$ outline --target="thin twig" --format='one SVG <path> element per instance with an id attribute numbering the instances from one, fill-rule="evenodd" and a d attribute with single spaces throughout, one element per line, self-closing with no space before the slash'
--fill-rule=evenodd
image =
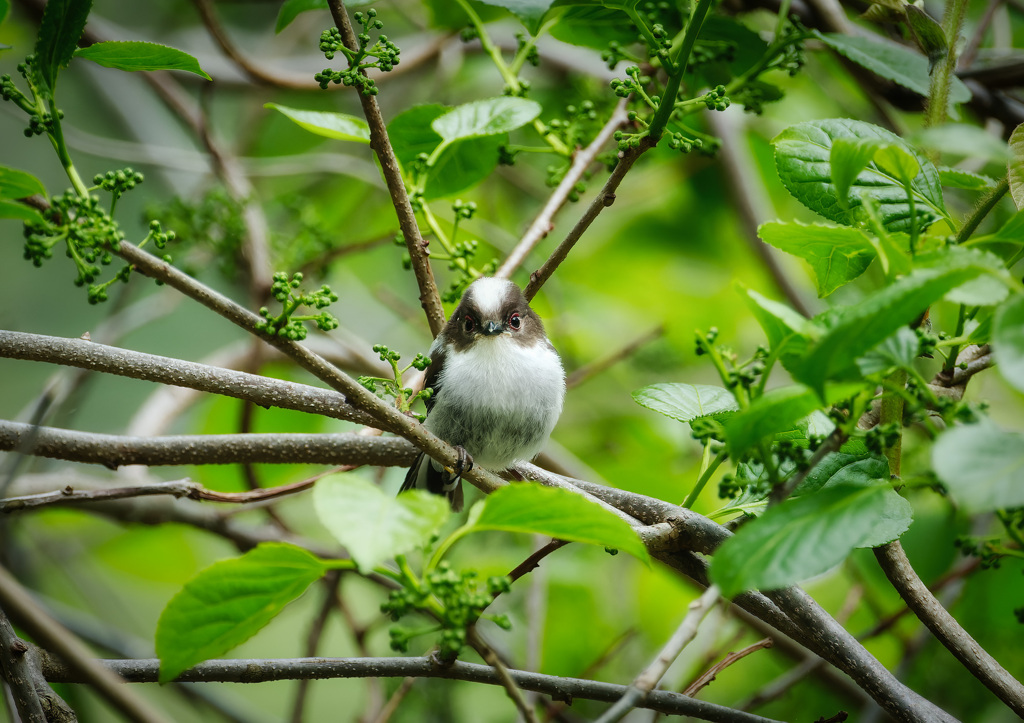
<path id="1" fill-rule="evenodd" d="M 29 657 L 30 647 L 16 635 L 2 607 L 0 607 L 0 683 L 4 682 L 9 686 L 20 720 L 24 723 L 47 723 L 47 717 L 43 710 L 41 698 L 42 691 L 37 688 L 34 678 L 36 674 Z"/>
<path id="2" fill-rule="evenodd" d="M 520 578 L 538 567 L 542 559 L 556 550 L 568 544 L 565 540 L 553 539 L 537 550 L 528 557 L 507 574 L 511 581 L 514 582 Z"/>
<path id="3" fill-rule="evenodd" d="M 739 651 L 730 653 L 700 676 L 686 688 L 683 694 L 694 698 L 701 690 L 715 680 L 718 674 L 743 658 L 759 650 L 771 648 L 774 644 L 773 639 L 769 637 L 756 642 Z"/>
<path id="4" fill-rule="evenodd" d="M 596 723 L 615 723 L 620 720 L 649 695 L 685 647 L 696 635 L 700 624 L 721 595 L 717 585 L 710 585 L 700 597 L 689 604 L 687 613 L 679 626 L 657 656 L 635 680 L 625 695 L 598 719 Z"/>
<path id="5" fill-rule="evenodd" d="M 566 376 L 566 389 L 571 389 L 582 384 L 591 378 L 632 355 L 645 345 L 663 336 L 665 332 L 665 326 L 662 324 L 630 342 L 625 346 L 606 357 L 596 360 L 578 368 Z"/>
<path id="6" fill-rule="evenodd" d="M 427 244 L 422 237 L 386 128 L 380 109 L 374 96 L 358 92 L 363 111 L 369 125 L 371 150 L 377 155 L 409 254 L 420 292 L 420 302 L 426 314 L 429 327 L 433 336 L 437 335 L 444 326 L 445 316 L 429 260 Z M 341 0 L 327 0 L 332 16 L 346 47 L 352 51 L 357 51 L 357 40 L 345 7 Z"/>
<path id="7" fill-rule="evenodd" d="M 169 723 L 169 719 L 152 707 L 150 703 L 123 684 L 123 680 L 115 673 L 94 658 L 92 653 L 79 639 L 41 610 L 21 584 L 4 568 L 0 566 L 0 607 L 11 617 L 13 622 L 30 634 L 35 641 L 65 661 L 66 669 L 74 674 L 80 682 L 87 682 L 105 699 L 129 720 L 141 723 Z"/>
<path id="8" fill-rule="evenodd" d="M 75 431 L 0 420 L 0 451 L 16 450 L 20 453 L 84 463 L 100 464 L 112 469 L 127 465 L 164 466 L 253 463 L 406 466 L 414 460 L 415 453 L 404 439 L 349 433 L 309 434 L 295 433 L 270 433 L 170 436 L 155 438 L 132 437 Z"/>
<path id="9" fill-rule="evenodd" d="M 534 711 L 527 703 L 522 692 L 507 667 L 500 659 L 493 649 L 485 642 L 473 625 L 467 631 L 467 641 L 476 651 L 497 673 L 502 685 L 520 713 L 527 723 L 538 723 Z"/>
<path id="10" fill-rule="evenodd" d="M 235 46 L 221 24 L 209 0 L 193 0 L 207 31 L 228 58 L 250 79 L 256 84 L 293 90 L 304 90 L 311 91 L 320 88 L 308 75 L 289 75 L 268 72 L 252 61 Z"/>
<path id="11" fill-rule="evenodd" d="M 524 290 L 524 296 L 530 301 L 564 260 L 575 245 L 602 211 L 614 203 L 616 190 L 630 168 L 643 153 L 654 146 L 655 142 L 646 136 L 637 147 L 620 152 L 619 160 L 611 174 L 597 195 L 589 205 L 580 219 L 541 267 L 531 274 L 529 283 Z"/>
<path id="12" fill-rule="evenodd" d="M 1013 711 L 1024 718 L 1024 686 L 1010 674 L 968 634 L 938 601 L 920 579 L 907 558 L 900 543 L 897 540 L 874 550 L 876 558 L 890 582 L 915 614 L 935 636 L 964 666 L 973 676 L 979 680 Z"/>
<path id="13" fill-rule="evenodd" d="M 220 682 L 253 683 L 303 678 L 320 679 L 378 677 L 422 677 L 452 679 L 496 685 L 501 685 L 497 672 L 489 666 L 458 661 L 443 667 L 428 657 L 386 657 L 381 658 L 243 659 L 211 660 L 182 673 L 176 680 L 180 682 Z M 619 699 L 627 690 L 626 686 L 573 678 L 567 678 L 512 669 L 508 671 L 521 689 L 541 692 L 562 700 L 573 698 L 611 702 Z M 704 720 L 728 723 L 771 723 L 772 719 L 742 713 L 726 707 L 708 703 L 667 691 L 656 690 L 651 692 L 640 707 L 677 715 L 687 715 Z M 101 664 L 131 682 L 157 682 L 159 661 L 155 659 L 139 660 L 102 660 Z M 66 683 L 83 682 L 81 676 L 68 667 L 50 660 L 44 671 L 49 681 Z"/>
<path id="14" fill-rule="evenodd" d="M 576 153 L 572 164 L 539 213 L 515 247 L 495 274 L 496 277 L 509 278 L 516 269 L 523 264 L 526 258 L 538 243 L 552 230 L 554 217 L 564 205 L 580 180 L 618 128 L 626 122 L 626 99 L 622 99 L 616 106 L 608 120 L 589 145 Z"/>

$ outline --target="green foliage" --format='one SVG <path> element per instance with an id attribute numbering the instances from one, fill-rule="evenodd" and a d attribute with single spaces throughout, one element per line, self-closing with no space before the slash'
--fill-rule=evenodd
<path id="1" fill-rule="evenodd" d="M 301 127 L 315 134 L 334 139 L 369 144 L 370 140 L 369 127 L 365 120 L 346 114 L 318 111 L 304 110 L 286 107 L 275 103 L 266 103 L 264 107 L 278 111 Z"/>
<path id="2" fill-rule="evenodd" d="M 330 331 L 338 327 L 339 322 L 330 312 L 324 311 L 318 314 L 308 314 L 300 315 L 295 313 L 299 308 L 304 306 L 322 310 L 339 299 L 326 283 L 318 291 L 296 293 L 302 283 L 303 273 L 295 272 L 290 279 L 286 272 L 275 272 L 270 294 L 282 305 L 281 312 L 274 317 L 266 306 L 258 311 L 265 321 L 257 323 L 255 330 L 266 334 L 284 337 L 293 341 L 300 341 L 306 338 L 308 332 L 303 322 L 312 321 L 321 331 Z"/>
<path id="3" fill-rule="evenodd" d="M 40 83 L 44 91 L 52 99 L 59 71 L 68 66 L 76 50 L 79 39 L 84 29 L 92 4 L 91 0 L 57 0 L 52 3 L 48 2 L 44 10 L 34 52 L 34 79 Z"/>
<path id="4" fill-rule="evenodd" d="M 633 392 L 633 398 L 639 404 L 676 420 L 687 423 L 700 418 L 709 417 L 724 419 L 739 408 L 731 392 L 725 388 L 709 385 L 697 385 L 678 383 L 663 383 L 648 386 Z"/>
<path id="5" fill-rule="evenodd" d="M 869 211 L 864 205 L 871 204 L 876 210 L 886 231 L 910 231 L 915 228 L 923 229 L 938 220 L 948 218 L 936 169 L 932 163 L 897 136 L 883 129 L 861 121 L 845 119 L 831 119 L 819 121 L 809 121 L 787 128 L 773 139 L 776 165 L 779 177 L 789 192 L 808 208 L 830 220 L 848 226 L 867 224 Z M 911 180 L 909 194 L 902 180 L 882 165 L 872 162 L 851 181 L 848 206 L 839 200 L 843 197 L 836 185 L 832 169 L 832 145 L 839 139 L 877 141 L 902 150 L 916 160 L 922 170 Z"/>
<path id="6" fill-rule="evenodd" d="M 711 579 L 722 588 L 723 596 L 732 597 L 743 591 L 752 589 L 771 590 L 799 582 L 826 571 L 843 560 L 853 549 L 879 546 L 898 538 L 912 523 L 911 505 L 882 481 L 876 483 L 858 484 L 840 483 L 770 509 L 761 517 L 742 528 L 716 551 L 711 564 Z"/>
<path id="7" fill-rule="evenodd" d="M 18 199 L 38 194 L 45 197 L 47 194 L 44 186 L 36 177 L 26 172 L 11 168 L 0 166 L 0 199 Z"/>
<path id="8" fill-rule="evenodd" d="M 75 50 L 74 56 L 90 60 L 102 66 L 128 71 L 181 70 L 198 75 L 206 80 L 213 80 L 200 66 L 196 58 L 178 49 L 154 43 L 137 41 L 110 41 L 95 43 L 87 47 Z"/>
<path id="9" fill-rule="evenodd" d="M 450 514 L 448 503 L 443 497 L 416 490 L 411 491 L 396 498 L 366 480 L 350 474 L 327 477 L 318 481 L 314 491 L 314 505 L 322 523 L 350 554 L 360 572 L 366 575 L 384 562 L 419 547 L 424 547 L 445 522 Z"/>
<path id="10" fill-rule="evenodd" d="M 819 297 L 823 298 L 861 275 L 877 256 L 870 236 L 860 229 L 813 224 L 770 222 L 758 227 L 758 236 L 767 243 L 783 251 L 805 259 L 810 263 L 814 272 Z"/>
<path id="11" fill-rule="evenodd" d="M 936 473 L 949 490 L 952 497 L 968 512 L 972 513 L 1024 506 L 1024 489 L 1020 483 L 1024 468 L 1024 435 L 1000 430 L 990 422 L 959 427 L 945 431 L 932 448 L 932 463 Z"/>
<path id="12" fill-rule="evenodd" d="M 164 683 L 174 680 L 180 673 L 205 660 L 223 654 L 251 637 L 264 627 L 289 603 L 298 597 L 336 563 L 330 564 L 297 547 L 283 543 L 263 543 L 241 557 L 222 561 L 207 568 L 189 582 L 169 602 L 160 618 L 156 633 L 156 651 L 160 661 L 160 681 Z"/>
<path id="13" fill-rule="evenodd" d="M 1024 210 L 1024 123 L 1012 131 L 1009 141 L 1009 147 L 1011 154 L 1008 164 L 1008 175 L 1010 192 L 1018 210 Z"/>
<path id="14" fill-rule="evenodd" d="M 1006 381 L 1019 391 L 1024 391 L 1024 295 L 1017 294 L 1008 300 L 997 309 L 993 324 L 993 338 L 998 369 Z"/>
<path id="15" fill-rule="evenodd" d="M 596 503 L 568 490 L 546 487 L 533 483 L 513 483 L 490 494 L 478 517 L 472 521 L 473 530 L 501 530 L 513 532 L 538 534 L 575 542 L 581 542 L 625 551 L 646 563 L 650 562 L 649 552 L 631 526 L 614 514 Z"/>
<path id="16" fill-rule="evenodd" d="M 734 459 L 739 459 L 752 447 L 779 431 L 786 431 L 817 408 L 820 403 L 812 390 L 799 385 L 795 385 L 771 390 L 754 399 L 749 406 L 723 422 L 729 451 Z"/>

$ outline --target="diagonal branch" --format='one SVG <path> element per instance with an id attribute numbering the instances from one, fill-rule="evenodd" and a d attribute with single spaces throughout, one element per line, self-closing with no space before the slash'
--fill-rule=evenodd
<path id="1" fill-rule="evenodd" d="M 626 99 L 622 99 L 616 106 L 610 118 L 587 147 L 577 152 L 571 166 L 563 178 L 519 242 L 494 275 L 506 279 L 524 262 L 527 256 L 542 239 L 552 230 L 554 217 L 564 205 L 580 180 L 618 128 L 626 122 Z"/>
<path id="2" fill-rule="evenodd" d="M 419 288 L 421 305 L 425 312 L 432 335 L 436 336 L 444 326 L 445 317 L 439 294 L 430 264 L 426 241 L 422 238 L 400 169 L 387 133 L 386 125 L 374 95 L 366 95 L 360 91 L 358 95 L 369 126 L 371 148 L 378 158 L 406 245 Z M 358 48 L 356 36 L 342 0 L 328 0 L 333 19 L 341 34 L 343 42 L 348 49 L 354 51 Z"/>

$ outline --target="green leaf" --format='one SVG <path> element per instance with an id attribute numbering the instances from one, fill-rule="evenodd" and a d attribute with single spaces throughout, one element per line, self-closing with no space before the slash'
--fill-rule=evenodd
<path id="1" fill-rule="evenodd" d="M 772 350 L 777 350 L 784 342 L 788 350 L 795 351 L 805 348 L 808 341 L 820 335 L 821 329 L 812 321 L 784 304 L 767 298 L 755 291 L 740 285 L 738 290 L 743 294 L 747 304 L 764 331 Z"/>
<path id="2" fill-rule="evenodd" d="M 992 242 L 1013 244 L 1019 246 L 1024 244 L 1024 210 L 1017 212 L 1006 221 L 988 240 Z"/>
<path id="3" fill-rule="evenodd" d="M 165 683 L 175 679 L 180 673 L 207 659 L 219 656 L 247 640 L 266 625 L 290 602 L 298 597 L 329 568 L 325 563 L 305 550 L 283 543 L 263 543 L 240 557 L 218 562 L 202 571 L 185 585 L 169 602 L 160 617 L 156 632 L 156 651 L 160 661 L 160 682 Z"/>
<path id="4" fill-rule="evenodd" d="M 93 0 L 54 0 L 46 2 L 35 47 L 36 67 L 39 78 L 52 95 L 59 70 L 67 67 L 74 53 L 85 26 Z"/>
<path id="5" fill-rule="evenodd" d="M 454 108 L 432 121 L 431 127 L 444 141 L 449 142 L 503 134 L 516 129 L 534 120 L 542 110 L 540 104 L 523 98 L 501 97 L 471 102 Z"/>
<path id="6" fill-rule="evenodd" d="M 867 218 L 861 202 L 867 197 L 876 204 L 883 224 L 888 231 L 909 231 L 911 213 L 906 191 L 901 180 L 873 161 L 852 182 L 848 208 L 843 207 L 832 175 L 831 150 L 835 141 L 839 138 L 877 140 L 906 152 L 920 165 L 920 171 L 911 183 L 919 229 L 923 229 L 940 218 L 948 218 L 943 199 L 938 173 L 933 164 L 897 136 L 886 130 L 865 122 L 847 119 L 829 119 L 801 123 L 787 128 L 773 139 L 777 172 L 787 190 L 804 205 L 828 219 L 847 226 L 858 226 Z"/>
<path id="7" fill-rule="evenodd" d="M 814 272 L 819 297 L 823 298 L 862 274 L 877 255 L 866 233 L 858 229 L 815 224 L 772 222 L 760 225 L 758 235 L 765 242 L 781 250 L 809 261 Z"/>
<path id="8" fill-rule="evenodd" d="M 480 0 L 483 4 L 505 8 L 518 18 L 532 35 L 536 35 L 539 30 L 545 15 L 556 0 Z"/>
<path id="9" fill-rule="evenodd" d="M 453 195 L 473 186 L 489 176 L 498 163 L 498 147 L 505 142 L 506 136 L 499 135 L 454 142 L 445 148 L 428 172 L 425 187 L 426 200 Z M 431 122 L 449 111 L 447 107 L 436 104 L 413 106 L 396 116 L 387 127 L 397 160 L 407 170 L 420 153 L 429 155 L 444 141 L 431 127 Z"/>
<path id="10" fill-rule="evenodd" d="M 929 74 L 933 71 L 935 64 L 941 60 L 948 52 L 947 40 L 941 26 L 923 9 L 909 2 L 904 8 L 907 25 L 918 46 L 928 59 L 928 68 Z"/>
<path id="11" fill-rule="evenodd" d="M 1011 157 L 1008 162 L 1008 178 L 1010 193 L 1018 210 L 1024 210 L 1024 124 L 1016 126 L 1008 141 Z"/>
<path id="12" fill-rule="evenodd" d="M 563 8 L 560 18 L 551 28 L 551 36 L 567 44 L 602 50 L 606 49 L 611 42 L 617 42 L 624 46 L 636 42 L 636 31 L 628 15 L 622 10 L 604 7 L 594 3 L 573 5 Z"/>
<path id="13" fill-rule="evenodd" d="M 990 423 L 951 428 L 940 436 L 932 447 L 932 465 L 939 479 L 945 484 L 953 498 L 969 513 L 983 512 L 1024 506 L 1024 434 L 1000 430 Z"/>
<path id="14" fill-rule="evenodd" d="M 191 55 L 178 49 L 154 43 L 137 41 L 112 41 L 97 43 L 77 50 L 74 56 L 90 60 L 102 66 L 128 71 L 180 70 L 198 75 L 207 80 L 213 80 L 200 66 L 198 60 Z"/>
<path id="15" fill-rule="evenodd" d="M 776 432 L 786 430 L 816 410 L 821 404 L 817 396 L 812 390 L 800 385 L 793 385 L 772 390 L 753 400 L 748 408 L 734 415 L 724 422 L 727 445 L 732 459 L 738 459 L 751 447 Z"/>
<path id="16" fill-rule="evenodd" d="M 868 36 L 858 36 L 835 33 L 821 33 L 814 30 L 813 35 L 831 48 L 853 62 L 924 97 L 928 97 L 930 84 L 929 62 L 926 57 L 905 47 L 887 41 L 875 40 Z M 952 111 L 955 105 L 970 101 L 972 94 L 965 84 L 954 76 L 951 80 L 949 106 Z"/>
<path id="17" fill-rule="evenodd" d="M 28 222 L 42 222 L 43 218 L 39 211 L 27 205 L 11 200 L 0 198 L 0 219 L 5 218 L 18 219 Z"/>
<path id="18" fill-rule="evenodd" d="M 903 326 L 915 320 L 928 306 L 956 287 L 986 272 L 1002 273 L 1002 269 L 993 266 L 989 256 L 975 253 L 942 253 L 934 266 L 917 269 L 856 304 L 828 312 L 822 318 L 822 324 L 828 328 L 825 334 L 795 363 L 787 367 L 795 379 L 809 386 L 824 396 L 825 381 L 845 381 L 861 377 L 854 361 Z"/>
<path id="19" fill-rule="evenodd" d="M 275 26 L 275 33 L 279 33 L 286 27 L 291 24 L 299 14 L 313 10 L 329 10 L 328 0 L 285 0 L 279 11 Z M 345 5 L 350 8 L 368 5 L 376 0 L 346 0 Z"/>
<path id="20" fill-rule="evenodd" d="M 475 530 L 495 530 L 539 534 L 559 539 L 608 547 L 624 551 L 649 564 L 650 559 L 646 548 L 634 529 L 618 516 L 579 494 L 563 489 L 546 487 L 535 483 L 512 483 L 497 490 L 487 497 L 482 511 L 474 526 Z"/>
<path id="21" fill-rule="evenodd" d="M 873 349 L 856 360 L 857 367 L 862 375 L 866 377 L 875 374 L 888 371 L 894 368 L 909 368 L 917 357 L 920 345 L 916 334 L 908 325 L 898 329 L 896 333 L 888 337 Z"/>
<path id="22" fill-rule="evenodd" d="M 0 0 L 0 24 L 4 21 L 9 11 L 10 5 L 9 0 Z"/>
<path id="23" fill-rule="evenodd" d="M 893 541 L 908 528 L 913 518 L 910 504 L 885 484 L 862 485 L 843 483 L 787 502 L 767 510 L 763 516 L 742 527 L 734 537 L 723 543 L 713 556 L 710 572 L 711 579 L 721 587 L 724 596 L 731 597 L 745 590 L 758 589 L 765 590 L 778 589 L 825 572 L 846 558 L 853 549 L 878 546 Z"/>
<path id="24" fill-rule="evenodd" d="M 1005 164 L 1011 155 L 1008 146 L 1001 138 L 986 131 L 981 127 L 964 123 L 948 123 L 942 125 L 923 129 L 913 134 L 909 139 L 916 147 L 939 154 L 963 157 L 1001 164 Z"/>
<path id="25" fill-rule="evenodd" d="M 385 561 L 425 544 L 447 519 L 450 513 L 448 502 L 443 496 L 415 490 L 401 494 L 396 498 L 365 479 L 349 474 L 329 476 L 318 481 L 314 489 L 314 505 L 321 522 L 346 549 L 362 573 L 366 574 Z"/>
<path id="26" fill-rule="evenodd" d="M 879 457 L 869 457 L 841 452 L 837 452 L 828 455 L 814 468 L 794 491 L 794 497 L 815 493 L 819 490 L 842 485 L 868 486 L 889 479 L 889 467 L 886 459 Z"/>
<path id="27" fill-rule="evenodd" d="M 1010 298 L 997 309 L 993 322 L 992 337 L 993 352 L 999 370 L 1004 379 L 1017 390 L 1024 392 L 1024 295 L 1019 294 Z"/>
<path id="28" fill-rule="evenodd" d="M 7 167 L 0 166 L 0 199 L 14 199 L 27 197 L 36 194 L 46 196 L 46 191 L 41 181 L 31 174 L 23 171 Z"/>
<path id="29" fill-rule="evenodd" d="M 941 183 L 943 187 L 975 191 L 987 191 L 993 189 L 997 182 L 989 176 L 960 169 L 941 166 L 938 169 Z"/>
<path id="30" fill-rule="evenodd" d="M 735 399 L 731 392 L 725 388 L 708 385 L 696 385 L 681 383 L 662 383 L 648 386 L 632 392 L 633 399 L 640 405 L 674 419 L 686 423 L 698 418 L 723 415 L 739 409 Z"/>
<path id="31" fill-rule="evenodd" d="M 264 107 L 278 111 L 301 127 L 315 134 L 329 138 L 370 144 L 370 134 L 367 122 L 360 118 L 350 115 L 340 113 L 297 109 L 284 106 L 274 103 L 266 103 Z"/>

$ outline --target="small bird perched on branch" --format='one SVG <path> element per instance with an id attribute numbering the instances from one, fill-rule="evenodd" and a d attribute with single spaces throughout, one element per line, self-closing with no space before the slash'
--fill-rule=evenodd
<path id="1" fill-rule="evenodd" d="M 530 307 L 519 287 L 510 280 L 486 277 L 471 283 L 448 322 L 429 350 L 431 362 L 426 371 L 425 385 L 434 390 L 427 402 L 426 429 L 460 450 L 457 466 L 451 471 L 421 452 L 407 474 L 401 491 L 415 488 L 446 495 L 455 512 L 463 508 L 462 475 L 476 464 L 498 473 L 518 461 L 531 459 L 541 451 L 561 413 L 565 391 L 565 375 L 559 356 L 547 338 L 540 318 Z"/>

